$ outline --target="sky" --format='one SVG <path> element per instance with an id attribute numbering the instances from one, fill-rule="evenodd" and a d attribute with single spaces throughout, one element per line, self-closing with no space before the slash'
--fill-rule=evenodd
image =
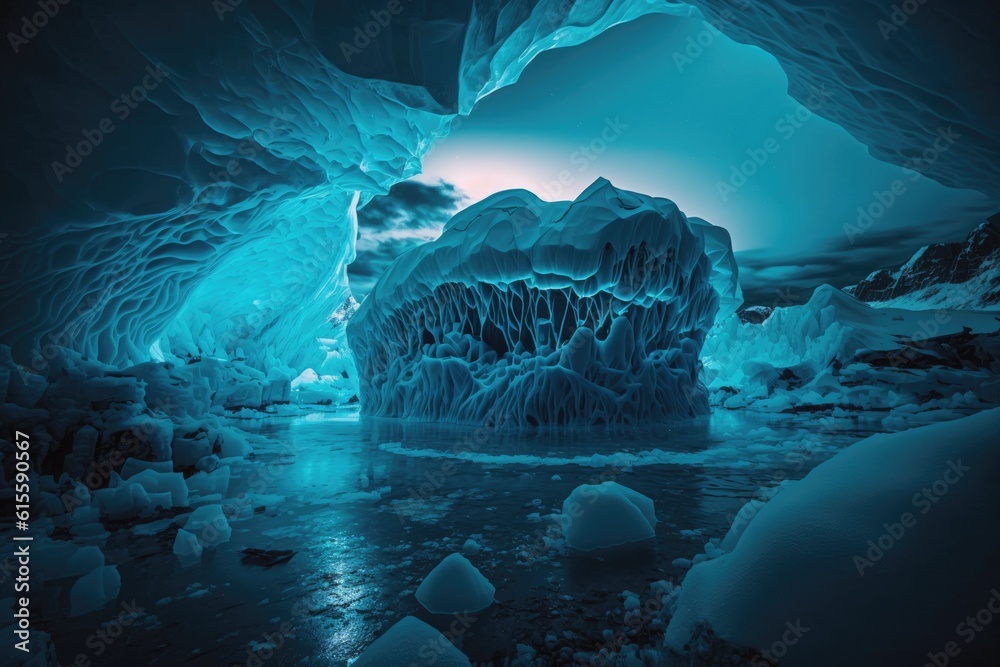
<path id="1" fill-rule="evenodd" d="M 348 268 L 348 278 L 352 293 L 357 301 L 368 294 L 384 270 L 402 252 L 414 246 L 436 239 L 440 235 L 447 220 L 469 201 L 450 184 L 441 182 L 426 184 L 412 180 L 395 184 L 388 195 L 376 197 L 358 212 L 359 232 L 356 245 L 357 258 Z"/>
<path id="2" fill-rule="evenodd" d="M 450 135 L 432 146 L 415 181 L 443 196 L 432 200 L 426 193 L 413 209 L 409 201 L 418 190 L 389 194 L 393 206 L 376 199 L 360 212 L 359 261 L 352 270 L 370 283 L 402 248 L 434 238 L 453 211 L 503 189 L 525 188 L 548 200 L 572 199 L 601 175 L 620 187 L 674 200 L 683 211 L 729 229 L 741 268 L 741 281 L 751 303 L 767 303 L 790 290 L 798 299 L 823 282 L 844 287 L 879 267 L 900 264 L 927 242 L 957 240 L 998 208 L 977 192 L 952 189 L 876 159 L 844 130 L 817 114 L 835 93 L 821 89 L 804 105 L 787 96 L 787 78 L 772 56 L 755 47 L 735 44 L 698 19 L 651 16 L 615 28 L 583 45 L 542 53 L 528 66 L 518 82 L 479 101 L 468 118 L 458 120 Z M 861 211 L 879 212 L 878 199 L 898 180 L 904 187 L 881 215 L 863 219 Z"/>

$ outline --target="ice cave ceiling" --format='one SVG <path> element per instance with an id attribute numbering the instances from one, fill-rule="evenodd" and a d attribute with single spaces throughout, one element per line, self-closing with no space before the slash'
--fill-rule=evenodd
<path id="1" fill-rule="evenodd" d="M 1000 18 L 989 3 L 911 2 L 919 10 L 895 17 L 884 2 L 853 2 L 848 15 L 838 2 L 693 0 L 692 4 L 619 0 L 518 2 L 282 2 L 275 0 L 186 0 L 170 3 L 97 0 L 63 5 L 43 29 L 13 38 L 4 55 L 4 135 L 0 187 L 6 208 L 0 293 L 6 312 L 1 339 L 13 344 L 15 359 L 36 370 L 45 344 L 63 344 L 110 363 L 145 360 L 152 346 L 178 354 L 239 354 L 262 369 L 274 363 L 304 368 L 316 353 L 311 341 L 328 330 L 327 319 L 347 296 L 345 268 L 353 256 L 357 205 L 417 172 L 430 142 L 446 133 L 455 112 L 468 113 L 479 97 L 514 82 L 531 58 L 544 49 L 580 43 L 619 23 L 653 12 L 681 15 L 701 13 L 737 41 L 758 45 L 775 56 L 788 75 L 791 95 L 803 102 L 817 86 L 835 91 L 820 113 L 843 127 L 883 160 L 903 166 L 926 150 L 941 128 L 953 127 L 962 139 L 925 166 L 925 173 L 939 182 L 1000 196 L 1000 95 L 985 64 L 998 62 L 996 43 L 988 38 Z M 356 33 L 390 6 L 399 10 L 365 42 Z"/>

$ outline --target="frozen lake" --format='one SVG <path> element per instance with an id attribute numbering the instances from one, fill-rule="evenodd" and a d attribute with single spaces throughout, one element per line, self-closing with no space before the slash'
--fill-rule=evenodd
<path id="1" fill-rule="evenodd" d="M 839 449 L 879 429 L 879 420 L 822 419 L 808 415 L 760 415 L 718 410 L 713 415 L 670 425 L 607 430 L 495 431 L 491 429 L 361 419 L 354 412 L 331 412 L 234 424 L 269 440 L 256 446 L 253 460 L 235 468 L 229 503 L 250 502 L 233 524 L 232 541 L 205 555 L 201 565 L 183 570 L 171 552 L 175 527 L 142 537 L 123 529 L 112 534 L 104 551 L 122 575 L 121 596 L 105 609 L 76 618 L 45 618 L 41 628 L 53 633 L 61 664 L 70 665 L 79 653 L 103 664 L 127 664 L 140 651 L 151 665 L 345 665 L 399 618 L 412 614 L 445 631 L 456 630 L 462 649 L 475 663 L 500 665 L 523 642 L 546 655 L 545 636 L 556 635 L 553 657 L 562 646 L 592 650 L 603 641 L 601 632 L 622 627 L 620 593 L 627 589 L 647 598 L 651 581 L 682 579 L 685 569 L 673 561 L 696 556 L 710 538 L 723 538 L 737 511 L 763 487 L 802 476 Z M 655 545 L 598 559 L 567 555 L 560 546 L 557 522 L 543 517 L 560 511 L 563 499 L 579 484 L 615 480 L 654 499 L 659 521 Z M 497 604 L 456 624 L 452 616 L 435 617 L 422 609 L 413 594 L 421 579 L 444 557 L 455 551 L 471 536 L 483 549 L 469 558 L 496 587 Z M 89 637 L 132 599 L 146 612 L 98 657 L 87 645 Z M 296 550 L 293 560 L 268 568 L 242 563 L 239 552 L 246 548 Z M 262 655 L 262 662 L 249 651 L 265 638 Z M 48 595 L 68 595 L 68 588 L 47 588 Z M 45 604 L 46 609 L 68 609 L 68 605 Z"/>

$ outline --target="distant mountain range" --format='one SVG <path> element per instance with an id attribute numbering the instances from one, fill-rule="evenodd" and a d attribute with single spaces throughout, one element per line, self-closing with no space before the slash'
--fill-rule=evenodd
<path id="1" fill-rule="evenodd" d="M 1000 310 L 1000 212 L 972 231 L 964 242 L 938 243 L 923 247 L 898 269 L 883 268 L 872 273 L 856 285 L 843 289 L 848 293 L 874 306 L 887 306 L 917 310 L 929 310 L 943 308 L 989 310 Z"/>

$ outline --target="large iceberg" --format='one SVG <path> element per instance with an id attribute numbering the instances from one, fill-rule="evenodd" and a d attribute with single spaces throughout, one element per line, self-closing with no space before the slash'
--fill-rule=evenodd
<path id="1" fill-rule="evenodd" d="M 701 346 L 716 317 L 732 314 L 742 301 L 728 232 L 699 219 L 686 217 L 672 201 L 621 190 L 601 178 L 572 202 L 544 202 L 526 190 L 500 192 L 459 213 L 446 225 L 440 239 L 405 252 L 390 266 L 347 326 L 348 338 L 356 358 L 363 411 L 380 416 L 501 424 L 637 423 L 705 413 L 708 409 L 707 393 L 699 378 Z"/>

